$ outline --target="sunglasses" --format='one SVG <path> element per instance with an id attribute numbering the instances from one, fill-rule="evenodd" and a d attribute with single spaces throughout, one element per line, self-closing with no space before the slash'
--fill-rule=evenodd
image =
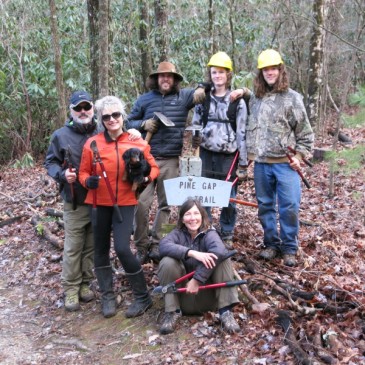
<path id="1" fill-rule="evenodd" d="M 78 105 L 72 108 L 75 112 L 80 112 L 82 110 L 88 111 L 91 110 L 92 106 L 92 104 L 86 104 L 82 105 Z"/>
<path id="2" fill-rule="evenodd" d="M 102 121 L 105 122 L 109 122 L 111 119 L 112 118 L 116 120 L 116 119 L 120 118 L 121 114 L 121 112 L 115 112 L 111 114 L 108 114 L 102 115 Z"/>

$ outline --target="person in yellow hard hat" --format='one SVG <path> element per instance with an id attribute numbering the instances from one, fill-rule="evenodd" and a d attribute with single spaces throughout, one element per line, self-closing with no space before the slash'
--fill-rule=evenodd
<path id="1" fill-rule="evenodd" d="M 231 84 L 233 68 L 231 58 L 224 52 L 218 52 L 211 57 L 207 65 L 207 80 L 210 86 L 211 90 L 207 92 L 205 102 L 196 106 L 194 112 L 192 124 L 202 126 L 201 138 L 197 137 L 193 138 L 193 147 L 197 147 L 200 143 L 200 154 L 202 161 L 202 175 L 206 177 L 225 181 L 230 170 L 232 171 L 229 181 L 233 181 L 236 177 L 236 168 L 239 162 L 239 166 L 247 166 L 247 156 L 245 142 L 245 128 L 247 117 L 247 109 L 244 99 L 238 99 L 230 104 Z M 222 208 L 220 219 L 220 232 L 223 240 L 229 248 L 232 246 L 234 229 L 236 221 L 237 213 L 235 203 L 230 202 L 227 207 Z M 234 184 L 231 193 L 232 198 L 236 197 L 237 188 Z M 207 208 L 208 213 L 210 216 L 210 208 Z"/>
<path id="2" fill-rule="evenodd" d="M 254 92 L 251 96 L 249 105 L 250 113 L 246 130 L 246 142 L 249 161 L 254 161 L 254 180 L 257 200 L 259 206 L 258 215 L 264 231 L 264 248 L 259 255 L 262 259 L 271 260 L 278 256 L 282 255 L 285 266 L 295 266 L 298 247 L 299 219 L 299 212 L 301 192 L 300 179 L 297 171 L 300 167 L 300 160 L 309 154 L 313 145 L 314 135 L 308 119 L 301 95 L 289 88 L 289 80 L 285 65 L 281 56 L 276 50 L 268 49 L 259 54 L 257 66 L 258 72 L 254 82 Z M 296 152 L 291 164 L 286 156 L 286 146 L 292 147 Z M 277 226 L 277 212 L 279 216 L 280 232 Z"/>

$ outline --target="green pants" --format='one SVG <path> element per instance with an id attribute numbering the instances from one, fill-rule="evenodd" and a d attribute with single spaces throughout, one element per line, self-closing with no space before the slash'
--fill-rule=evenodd
<path id="1" fill-rule="evenodd" d="M 82 283 L 88 284 L 92 280 L 93 276 L 92 270 L 93 268 L 93 256 L 94 252 L 93 237 L 90 216 L 90 209 L 88 205 L 78 205 L 76 210 L 73 210 L 71 203 L 64 202 L 64 210 L 63 214 L 65 230 L 65 237 L 61 281 L 65 292 L 77 293 Z"/>
<path id="2" fill-rule="evenodd" d="M 222 287 L 224 288 L 200 290 L 196 295 L 183 293 L 177 294 L 164 294 L 165 308 L 165 312 L 172 312 L 179 308 L 185 314 L 200 314 L 209 311 L 213 311 L 239 302 L 237 288 L 235 287 Z M 186 274 L 185 268 L 182 262 L 170 257 L 164 257 L 159 264 L 158 275 L 161 286 L 172 282 Z M 216 267 L 212 275 L 206 284 L 217 283 L 233 280 L 234 275 L 231 261 L 228 258 Z M 182 287 L 186 286 L 187 282 L 183 282 Z"/>

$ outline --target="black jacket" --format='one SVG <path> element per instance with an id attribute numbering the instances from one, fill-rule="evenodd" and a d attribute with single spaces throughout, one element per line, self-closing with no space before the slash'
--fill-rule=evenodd
<path id="1" fill-rule="evenodd" d="M 67 150 L 69 149 L 71 153 L 70 161 L 78 173 L 83 147 L 87 139 L 97 133 L 96 127 L 96 123 L 94 120 L 90 123 L 86 125 L 76 122 L 71 119 L 65 123 L 65 126 L 57 130 L 52 134 L 50 145 L 48 149 L 44 165 L 48 173 L 59 185 L 61 195 L 64 200 L 70 203 L 72 202 L 71 191 L 70 184 L 67 183 L 65 176 L 65 171 L 68 167 L 68 163 L 65 159 Z M 87 191 L 77 180 L 74 184 L 74 190 L 78 205 L 83 203 L 86 197 Z"/>
<path id="2" fill-rule="evenodd" d="M 161 157 L 175 157 L 181 154 L 183 143 L 183 135 L 187 118 L 189 111 L 193 106 L 193 99 L 194 89 L 185 88 L 176 93 L 162 95 L 158 90 L 153 90 L 142 95 L 137 99 L 130 114 L 128 115 L 126 123 L 127 129 L 134 128 L 143 132 L 142 122 L 153 117 L 155 112 L 159 112 L 163 114 L 173 122 L 175 123 L 175 127 L 167 127 L 160 123 L 158 131 L 152 136 L 150 143 L 152 155 L 156 158 Z"/>
<path id="3" fill-rule="evenodd" d="M 184 228 L 182 229 L 175 229 L 164 237 L 160 242 L 159 247 L 159 251 L 161 258 L 167 256 L 182 261 L 185 267 L 187 273 L 197 270 L 196 271 L 193 277 L 201 283 L 205 283 L 213 273 L 214 269 L 209 269 L 205 267 L 203 263 L 187 256 L 188 251 L 192 249 L 196 251 L 214 253 L 218 258 L 216 263 L 217 265 L 224 260 L 228 252 L 224 245 L 219 235 L 215 229 L 209 229 L 204 232 L 200 232 L 193 240 L 188 230 Z"/>

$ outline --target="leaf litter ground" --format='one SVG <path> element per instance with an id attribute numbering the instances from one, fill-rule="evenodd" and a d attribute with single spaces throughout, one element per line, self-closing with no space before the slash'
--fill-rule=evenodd
<path id="1" fill-rule="evenodd" d="M 63 232 L 61 219 L 48 216 L 45 209 L 63 210 L 56 187 L 41 166 L 25 170 L 19 170 L 8 167 L 2 168 L 0 186 L 0 364 L 276 364 L 359 364 L 365 362 L 364 280 L 365 268 L 365 201 L 364 168 L 365 156 L 361 156 L 361 169 L 353 173 L 337 172 L 334 179 L 335 195 L 329 199 L 329 167 L 327 162 L 318 163 L 310 170 L 305 167 L 305 173 L 313 186 L 311 190 L 303 189 L 300 217 L 300 247 L 297 268 L 284 267 L 280 258 L 268 263 L 257 260 L 257 254 L 261 248 L 262 232 L 255 208 L 238 206 L 239 215 L 234 238 L 234 247 L 239 252 L 234 259 L 234 267 L 241 277 L 248 280 L 245 296 L 240 290 L 241 303 L 235 308 L 235 317 L 243 330 L 237 334 L 227 334 L 221 328 L 216 313 L 207 313 L 203 316 L 183 317 L 175 334 L 159 336 L 158 329 L 163 306 L 161 297 L 154 297 L 154 307 L 144 315 L 135 319 L 125 319 L 123 313 L 131 298 L 131 293 L 115 255 L 111 257 L 115 269 L 114 282 L 119 302 L 118 315 L 107 320 L 101 316 L 99 300 L 84 304 L 79 312 L 70 313 L 64 312 L 62 290 L 60 283 Z M 249 179 L 240 186 L 238 199 L 255 201 L 251 169 Z M 157 266 L 151 262 L 143 266 L 150 290 L 158 284 L 156 274 Z M 357 145 L 365 141 L 365 130 L 347 131 Z M 176 209 L 172 209 L 171 224 L 176 220 Z M 99 297 L 97 283 L 93 280 L 92 288 Z M 213 215 L 216 223 L 220 211 L 214 208 Z M 13 223 L 4 224 L 13 217 Z"/>

